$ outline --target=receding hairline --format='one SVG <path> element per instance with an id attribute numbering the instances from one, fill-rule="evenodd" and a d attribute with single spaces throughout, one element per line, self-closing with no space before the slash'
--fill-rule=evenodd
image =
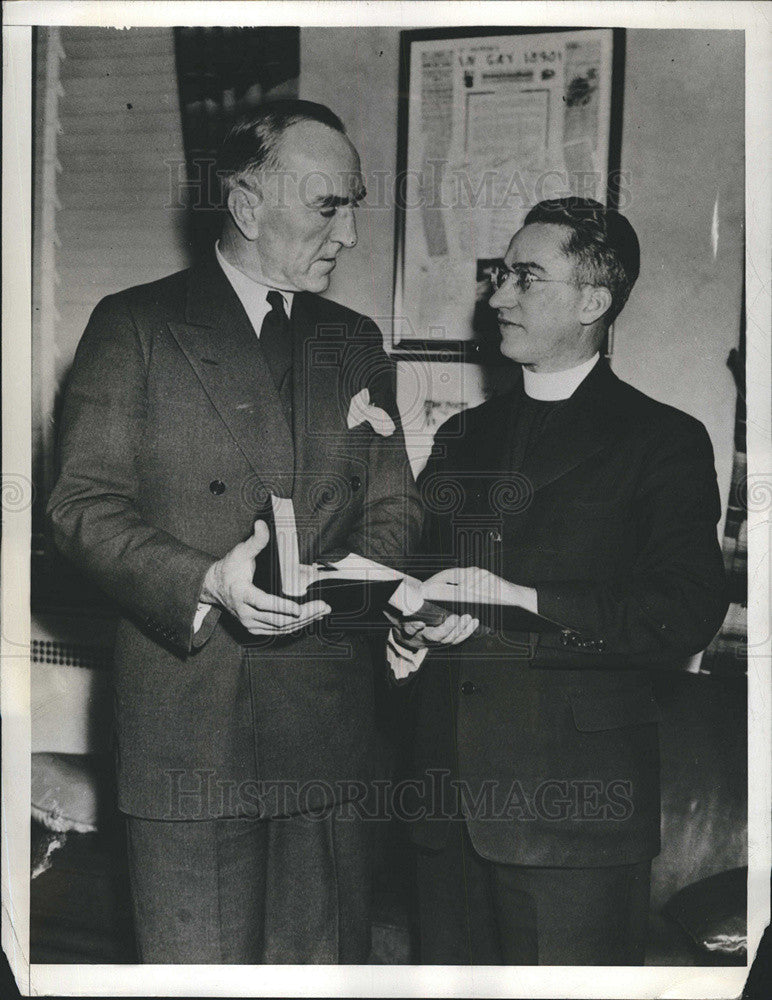
<path id="1" fill-rule="evenodd" d="M 291 167 L 285 155 L 285 144 L 288 136 L 301 130 L 303 126 L 311 126 L 310 131 L 317 131 L 321 135 L 328 133 L 339 136 L 353 156 L 355 165 L 350 171 L 337 171 L 347 176 L 350 181 L 356 177 L 356 190 L 349 195 L 326 194 L 314 200 L 319 202 L 319 207 L 327 207 L 340 206 L 360 201 L 366 196 L 366 189 L 361 170 L 361 163 L 358 151 L 345 133 L 326 124 L 312 119 L 305 119 L 288 125 L 277 138 L 273 151 L 276 169 L 290 171 Z M 299 156 L 312 158 L 313 154 L 305 148 L 301 148 L 297 150 Z M 323 148 L 319 153 L 322 161 L 326 152 Z M 324 175 L 324 166 L 315 168 Z M 258 174 L 265 169 L 265 165 L 257 170 Z M 332 138 L 330 141 L 333 145 L 337 140 Z"/>
<path id="2" fill-rule="evenodd" d="M 360 158 L 358 151 L 345 132 L 313 119 L 302 119 L 291 123 L 281 130 L 277 137 L 273 150 L 275 157 L 279 159 L 289 137 L 304 130 L 317 133 L 322 136 L 335 136 L 338 138 L 328 140 L 332 145 L 340 139 L 353 154 L 361 170 Z"/>
<path id="3" fill-rule="evenodd" d="M 224 192 L 251 179 L 257 181 L 260 176 L 288 168 L 285 142 L 302 126 L 317 125 L 332 132 L 338 132 L 345 140 L 348 148 L 356 158 L 356 169 L 361 170 L 357 151 L 348 138 L 342 120 L 328 107 L 308 101 L 281 99 L 265 103 L 251 115 L 243 117 L 234 123 L 228 132 L 219 150 L 217 160 L 217 172 Z M 308 128 L 309 145 L 313 145 L 313 135 L 317 136 L 316 144 L 323 150 L 332 149 L 335 141 L 322 133 Z"/>

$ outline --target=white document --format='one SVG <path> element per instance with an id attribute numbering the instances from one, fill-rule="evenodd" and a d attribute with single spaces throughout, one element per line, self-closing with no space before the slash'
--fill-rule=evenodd
<path id="1" fill-rule="evenodd" d="M 296 597 L 304 596 L 312 581 L 308 572 L 311 568 L 300 563 L 296 523 L 292 499 L 279 497 L 272 494 L 271 496 L 282 592 L 289 596 Z"/>
<path id="2" fill-rule="evenodd" d="M 324 563 L 304 564 L 300 562 L 296 523 L 292 499 L 271 495 L 282 590 L 284 594 L 293 597 L 303 597 L 314 582 L 324 579 L 335 579 L 355 581 L 397 581 L 409 579 L 404 573 L 355 553 L 350 553 L 334 563 Z M 419 581 L 414 582 L 420 586 Z"/>
<path id="3" fill-rule="evenodd" d="M 403 615 L 408 616 L 417 614 L 424 602 L 464 603 L 480 605 L 485 604 L 500 606 L 521 607 L 517 601 L 500 593 L 498 595 L 488 594 L 484 600 L 479 594 L 468 593 L 465 588 L 449 581 L 436 580 L 432 578 L 423 582 L 411 577 L 403 576 L 402 582 L 391 598 L 389 603 Z M 489 599 L 497 596 L 497 599 Z"/>

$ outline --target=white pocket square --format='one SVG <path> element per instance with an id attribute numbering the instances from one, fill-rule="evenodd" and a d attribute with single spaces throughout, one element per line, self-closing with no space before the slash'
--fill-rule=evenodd
<path id="1" fill-rule="evenodd" d="M 384 437 L 392 435 L 395 431 L 395 424 L 387 412 L 381 408 L 370 404 L 369 390 L 365 387 L 351 399 L 347 420 L 347 424 L 349 431 L 365 422 L 369 423 L 375 432 Z"/>

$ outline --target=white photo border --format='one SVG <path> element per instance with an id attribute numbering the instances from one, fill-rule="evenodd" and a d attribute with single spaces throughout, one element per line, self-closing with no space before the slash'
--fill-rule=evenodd
<path id="1" fill-rule="evenodd" d="M 748 350 L 748 479 L 768 493 L 772 490 L 772 456 L 770 452 L 770 159 L 770 40 L 768 10 L 762 2 L 584 3 L 415 3 L 143 2 L 38 2 L 7 3 L 4 8 L 3 205 L 3 476 L 2 615 L 0 698 L 2 710 L 2 942 L 23 994 L 95 996 L 293 996 L 679 997 L 701 999 L 740 995 L 747 968 L 427 967 L 298 967 L 29 965 L 29 789 L 30 785 L 29 594 L 30 505 L 12 499 L 31 487 L 30 360 L 31 288 L 31 24 L 127 26 L 198 24 L 227 25 L 391 25 L 402 28 L 452 24 L 584 25 L 604 27 L 745 29 L 746 43 L 746 163 Z M 749 512 L 749 888 L 749 964 L 769 916 L 770 795 L 770 538 L 772 523 L 769 503 Z"/>

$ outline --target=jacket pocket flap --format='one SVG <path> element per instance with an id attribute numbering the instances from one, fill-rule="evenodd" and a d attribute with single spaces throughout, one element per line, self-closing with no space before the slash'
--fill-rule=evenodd
<path id="1" fill-rule="evenodd" d="M 569 695 L 576 728 L 580 731 L 593 732 L 621 728 L 626 726 L 657 723 L 660 717 L 659 708 L 649 690 L 618 690 L 613 692 L 599 693 L 591 692 Z"/>

